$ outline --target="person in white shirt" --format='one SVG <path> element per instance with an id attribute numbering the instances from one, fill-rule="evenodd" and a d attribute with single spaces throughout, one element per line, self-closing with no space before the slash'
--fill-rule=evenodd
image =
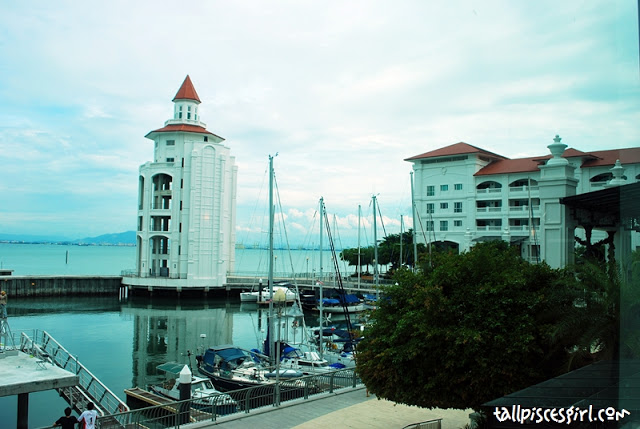
<path id="1" fill-rule="evenodd" d="M 94 404 L 90 401 L 87 406 L 87 410 L 82 413 L 78 418 L 78 422 L 82 424 L 81 428 L 88 429 L 96 429 L 97 412 L 94 408 Z"/>

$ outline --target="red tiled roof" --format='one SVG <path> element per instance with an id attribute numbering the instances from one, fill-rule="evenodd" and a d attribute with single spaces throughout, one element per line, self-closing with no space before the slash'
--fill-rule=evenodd
<path id="1" fill-rule="evenodd" d="M 508 159 L 503 156 L 482 149 L 463 142 L 459 142 L 448 146 L 405 159 L 405 161 L 411 161 L 421 159 L 445 156 L 449 156 L 476 153 L 500 159 Z"/>
<path id="2" fill-rule="evenodd" d="M 535 157 L 529 158 L 505 159 L 495 161 L 484 167 L 474 174 L 474 176 L 478 176 L 500 174 L 508 173 L 529 172 L 539 171 L 538 166 L 542 163 L 542 159 Z"/>
<path id="3" fill-rule="evenodd" d="M 185 79 L 177 93 L 172 101 L 184 99 L 189 100 L 194 100 L 199 103 L 201 102 L 190 79 L 188 74 Z"/>
<path id="4" fill-rule="evenodd" d="M 145 137 L 149 137 L 152 133 L 173 132 L 188 132 L 204 134 L 212 135 L 221 138 L 210 132 L 204 128 L 199 126 L 190 125 L 184 124 L 171 124 L 159 129 L 149 132 Z"/>
<path id="5" fill-rule="evenodd" d="M 563 152 L 562 157 L 567 158 L 578 157 L 591 158 L 595 158 L 594 156 L 589 153 L 583 152 L 576 149 L 570 148 L 568 148 Z M 547 154 L 547 155 L 534 158 L 536 159 L 534 160 L 541 161 L 545 161 L 553 157 L 552 156 L 551 154 Z"/>
<path id="6" fill-rule="evenodd" d="M 588 153 L 594 157 L 594 158 L 586 160 L 582 165 L 581 168 L 586 168 L 600 166 L 613 166 L 618 158 L 624 168 L 624 164 L 640 163 L 640 147 L 636 147 L 634 148 L 612 149 L 611 150 L 595 151 Z"/>

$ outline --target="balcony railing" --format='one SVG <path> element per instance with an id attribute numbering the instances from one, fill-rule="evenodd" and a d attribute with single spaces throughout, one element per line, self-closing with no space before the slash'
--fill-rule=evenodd
<path id="1" fill-rule="evenodd" d="M 502 226 L 485 225 L 486 226 L 478 226 L 476 227 L 477 231 L 500 231 L 502 228 Z"/>
<path id="2" fill-rule="evenodd" d="M 502 211 L 502 207 L 477 207 L 477 212 L 480 213 L 488 213 L 486 212 L 495 213 L 500 212 Z"/>
<path id="3" fill-rule="evenodd" d="M 502 189 L 503 188 L 486 188 L 482 189 L 477 189 L 476 192 L 477 194 L 496 193 L 501 193 Z"/>
<path id="4" fill-rule="evenodd" d="M 509 211 L 512 212 L 522 212 L 529 211 L 529 207 L 530 206 L 527 205 L 523 206 L 509 206 Z M 540 207 L 539 205 L 532 205 L 531 207 L 533 211 L 538 211 Z"/>
<path id="5" fill-rule="evenodd" d="M 509 186 L 509 191 L 512 193 L 521 192 L 538 191 L 540 187 L 536 186 L 531 186 L 529 187 L 525 185 L 526 186 L 510 187 Z"/>

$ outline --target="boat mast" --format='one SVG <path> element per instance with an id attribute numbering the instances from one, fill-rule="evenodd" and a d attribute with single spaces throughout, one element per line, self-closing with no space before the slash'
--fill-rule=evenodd
<path id="1" fill-rule="evenodd" d="M 413 229 L 412 233 L 413 245 L 413 252 L 414 260 L 412 266 L 414 272 L 416 272 L 416 269 L 418 257 L 417 253 L 416 226 L 416 211 L 414 197 L 414 187 L 413 172 L 410 172 L 411 181 L 411 191 L 412 213 L 412 217 Z"/>
<path id="2" fill-rule="evenodd" d="M 400 215 L 400 250 L 399 267 L 402 267 L 403 263 L 403 215 Z"/>
<path id="3" fill-rule="evenodd" d="M 323 197 L 320 197 L 319 206 L 320 231 L 319 243 L 320 257 L 319 266 L 319 270 L 320 280 L 317 285 L 319 286 L 319 314 L 320 330 L 319 353 L 321 360 L 323 356 L 324 339 L 323 306 L 323 235 L 324 207 Z"/>
<path id="4" fill-rule="evenodd" d="M 375 283 L 376 295 L 378 294 L 379 283 L 378 264 L 378 248 L 377 235 L 376 216 L 377 218 L 376 211 L 376 195 L 372 196 L 373 205 L 372 203 L 373 209 L 373 229 L 374 251 L 374 279 Z"/>
<path id="5" fill-rule="evenodd" d="M 273 157 L 269 154 L 269 236 L 269 270 L 268 274 L 269 296 L 269 315 L 268 319 L 269 339 L 269 354 L 270 364 L 274 366 L 274 350 L 275 344 L 274 340 L 273 303 L 273 281 L 274 243 L 273 233 L 274 227 L 274 215 L 273 192 L 273 182 L 274 176 L 273 161 Z"/>
<path id="6" fill-rule="evenodd" d="M 361 283 L 361 249 L 360 235 L 361 233 L 361 205 L 358 205 L 358 254 L 357 273 L 358 285 L 358 289 L 360 289 Z"/>

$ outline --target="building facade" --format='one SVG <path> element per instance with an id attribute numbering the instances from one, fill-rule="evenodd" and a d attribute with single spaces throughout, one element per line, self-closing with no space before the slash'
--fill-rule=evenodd
<path id="1" fill-rule="evenodd" d="M 226 276 L 234 264 L 237 168 L 229 147 L 223 145 L 224 139 L 207 130 L 200 117 L 199 106 L 201 102 L 188 75 L 173 99 L 173 117 L 165 122 L 163 127 L 147 133 L 146 137 L 154 142 L 154 161 L 143 164 L 139 170 L 136 266 L 135 273 L 125 276 L 123 283 L 133 286 L 146 286 L 151 290 L 155 288 L 167 288 L 179 290 L 190 287 L 202 288 L 219 287 L 226 283 Z"/>
<path id="2" fill-rule="evenodd" d="M 537 157 L 511 159 L 462 142 L 404 159 L 413 164 L 414 200 L 416 211 L 416 230 L 419 241 L 433 243 L 437 246 L 466 251 L 479 241 L 503 240 L 518 246 L 523 257 L 533 262 L 544 260 L 553 267 L 562 267 L 573 260 L 574 234 L 585 234 L 575 229 L 566 207 L 560 203 L 560 198 L 589 192 L 611 186 L 633 183 L 640 180 L 640 148 L 619 149 L 585 152 L 568 148 L 558 135 L 548 147 L 551 153 Z M 640 244 L 637 231 L 630 240 L 635 249 Z"/>

